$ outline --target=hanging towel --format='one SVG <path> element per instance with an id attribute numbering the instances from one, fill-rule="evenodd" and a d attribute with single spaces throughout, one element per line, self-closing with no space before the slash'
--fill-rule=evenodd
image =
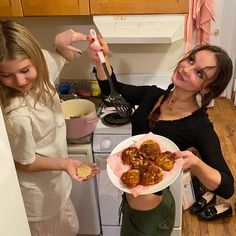
<path id="1" fill-rule="evenodd" d="M 185 30 L 184 35 L 185 43 L 185 50 L 186 52 L 192 49 L 193 46 L 198 45 L 205 44 L 209 44 L 210 40 L 210 38 L 211 20 L 215 20 L 214 4 L 214 0 L 189 0 L 189 12 L 185 17 Z"/>

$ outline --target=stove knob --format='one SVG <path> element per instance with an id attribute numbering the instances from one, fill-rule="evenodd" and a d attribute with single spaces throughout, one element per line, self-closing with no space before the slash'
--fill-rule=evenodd
<path id="1" fill-rule="evenodd" d="M 112 143 L 110 139 L 105 139 L 103 140 L 102 140 L 100 144 L 102 150 L 103 149 L 110 149 L 112 147 Z"/>

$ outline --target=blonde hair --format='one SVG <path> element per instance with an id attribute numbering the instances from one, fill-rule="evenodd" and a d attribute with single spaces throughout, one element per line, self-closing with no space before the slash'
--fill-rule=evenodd
<path id="1" fill-rule="evenodd" d="M 30 94 L 34 100 L 34 107 L 38 101 L 39 102 L 52 110 L 54 105 L 53 100 L 53 96 L 55 95 L 56 91 L 55 87 L 51 83 L 49 79 L 49 74 L 46 62 L 41 49 L 37 41 L 25 27 L 19 23 L 14 21 L 6 20 L 0 20 L 0 64 L 7 60 L 16 60 L 20 61 L 29 58 L 37 70 L 37 78 L 32 89 L 30 90 Z M 0 83 L 0 98 L 3 110 L 10 104 L 12 99 L 16 97 L 24 97 L 29 93 L 22 93 L 5 86 Z"/>

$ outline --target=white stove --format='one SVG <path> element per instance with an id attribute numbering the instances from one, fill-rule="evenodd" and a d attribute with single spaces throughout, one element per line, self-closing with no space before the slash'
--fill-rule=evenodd
<path id="1" fill-rule="evenodd" d="M 101 170 L 100 174 L 96 175 L 98 194 L 98 198 L 100 211 L 102 234 L 104 236 L 120 236 L 120 227 L 118 211 L 121 202 L 122 196 L 122 192 L 115 187 L 110 181 L 107 174 L 106 167 L 106 159 L 114 148 L 121 142 L 125 139 L 131 136 L 131 124 L 129 123 L 123 125 L 115 126 L 109 126 L 105 125 L 102 121 L 105 115 L 116 112 L 114 111 L 108 111 L 105 106 L 103 106 L 100 113 L 96 128 L 93 134 L 93 151 L 94 161 L 97 163 Z"/>
<path id="2" fill-rule="evenodd" d="M 96 128 L 93 134 L 93 150 L 94 152 L 103 153 L 109 153 L 122 141 L 127 138 L 131 136 L 131 125 L 129 121 L 128 123 L 121 125 L 115 125 L 113 126 L 105 125 L 102 120 L 103 120 L 104 116 L 111 113 L 115 113 L 115 111 L 109 111 L 110 108 L 103 105 L 103 106 L 100 113 Z"/>

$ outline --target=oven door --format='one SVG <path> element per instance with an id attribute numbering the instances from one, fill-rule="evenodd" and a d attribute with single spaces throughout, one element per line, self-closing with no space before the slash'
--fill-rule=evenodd
<path id="1" fill-rule="evenodd" d="M 122 192 L 113 185 L 110 180 L 107 173 L 106 166 L 107 163 L 106 158 L 110 155 L 107 153 L 94 153 L 94 159 L 97 164 L 101 169 L 101 171 L 97 176 L 96 175 L 98 192 L 99 204 L 101 220 L 103 236 L 120 236 L 120 230 L 119 213 L 119 209 L 122 199 Z"/>

